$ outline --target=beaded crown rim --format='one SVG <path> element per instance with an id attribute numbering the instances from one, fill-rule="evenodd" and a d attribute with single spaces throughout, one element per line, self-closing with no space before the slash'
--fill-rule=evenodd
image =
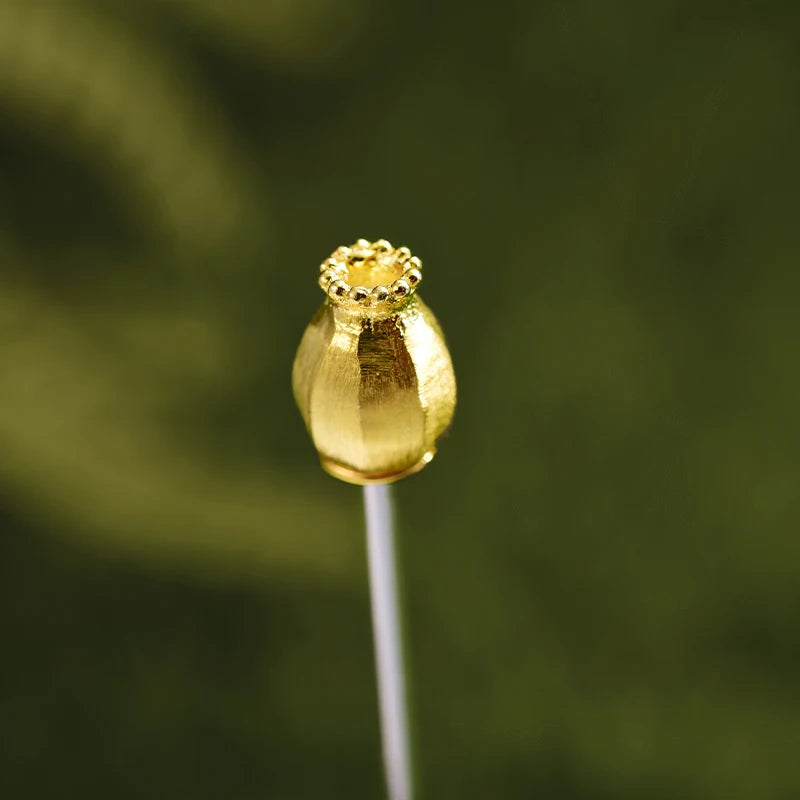
<path id="1" fill-rule="evenodd" d="M 422 262 L 406 247 L 394 248 L 387 240 L 381 239 L 371 242 L 365 239 L 359 239 L 352 245 L 339 247 L 321 263 L 318 283 L 334 304 L 350 307 L 371 310 L 385 309 L 405 300 L 412 295 L 422 279 Z M 351 269 L 372 260 L 384 271 L 391 270 L 400 272 L 400 276 L 390 282 L 373 286 L 351 285 L 348 280 Z"/>

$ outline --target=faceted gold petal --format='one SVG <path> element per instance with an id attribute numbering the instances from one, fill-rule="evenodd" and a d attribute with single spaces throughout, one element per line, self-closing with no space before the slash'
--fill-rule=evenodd
<path id="1" fill-rule="evenodd" d="M 456 403 L 456 383 L 451 359 L 437 320 L 432 311 L 417 297 L 412 300 L 406 313 L 405 340 L 415 366 L 419 394 L 425 417 L 425 438 L 432 446 L 451 423 Z"/>
<path id="2" fill-rule="evenodd" d="M 419 396 L 416 368 L 407 348 L 398 317 L 385 317 L 363 327 L 359 340 L 357 356 L 361 372 L 359 400 L 361 408 L 361 424 L 365 453 L 369 454 L 369 461 L 358 466 L 367 471 L 373 471 L 377 462 L 387 472 L 401 472 L 417 462 L 425 449 L 424 434 L 424 414 Z"/>

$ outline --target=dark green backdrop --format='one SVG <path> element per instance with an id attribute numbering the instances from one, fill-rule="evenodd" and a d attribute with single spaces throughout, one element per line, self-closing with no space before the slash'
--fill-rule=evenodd
<path id="1" fill-rule="evenodd" d="M 322 296 L 315 284 L 318 263 L 337 245 L 364 236 L 409 245 L 427 264 L 423 294 L 447 332 L 459 380 L 460 404 L 452 431 L 430 468 L 398 486 L 421 785 L 425 799 L 726 800 L 800 797 L 800 433 L 798 183 L 800 176 L 800 11 L 794 2 L 630 1 L 451 2 L 139 0 L 0 0 L 0 791 L 7 798 L 379 798 L 382 790 L 359 492 L 322 474 L 290 394 L 294 348 Z"/>

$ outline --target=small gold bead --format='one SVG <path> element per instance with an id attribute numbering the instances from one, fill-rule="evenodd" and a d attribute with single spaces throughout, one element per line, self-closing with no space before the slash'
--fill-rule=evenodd
<path id="1" fill-rule="evenodd" d="M 414 288 L 422 279 L 422 274 L 420 270 L 415 268 L 405 270 L 403 277 Z"/>
<path id="2" fill-rule="evenodd" d="M 418 269 L 422 269 L 422 263 L 420 259 L 415 256 L 411 256 L 408 260 L 407 266 Z"/>
<path id="3" fill-rule="evenodd" d="M 390 289 L 392 295 L 396 298 L 400 298 L 404 297 L 410 293 L 411 287 L 408 281 L 401 277 L 393 282 Z"/>
<path id="4" fill-rule="evenodd" d="M 341 280 L 333 280 L 327 288 L 328 295 L 332 298 L 342 298 L 347 294 L 350 288 L 347 283 Z"/>
<path id="5" fill-rule="evenodd" d="M 332 270 L 328 269 L 320 274 L 318 281 L 320 286 L 327 291 L 328 286 L 331 282 L 337 278 L 337 274 Z"/>
<path id="6" fill-rule="evenodd" d="M 395 257 L 398 264 L 403 264 L 411 258 L 411 250 L 407 247 L 399 247 L 395 252 Z"/>
<path id="7" fill-rule="evenodd" d="M 327 270 L 332 270 L 338 273 L 339 272 L 344 269 L 344 263 L 335 259 L 331 257 L 322 262 L 320 266 L 320 272 Z"/>
<path id="8" fill-rule="evenodd" d="M 348 296 L 352 301 L 359 303 L 366 299 L 369 294 L 369 290 L 365 287 L 361 286 L 355 286 L 349 291 Z"/>
<path id="9" fill-rule="evenodd" d="M 387 253 L 392 251 L 392 244 L 385 239 L 379 239 L 372 244 L 372 248 L 377 251 L 383 253 Z"/>
<path id="10" fill-rule="evenodd" d="M 372 246 L 370 242 L 363 238 L 361 238 L 356 241 L 355 246 L 364 249 L 370 249 Z"/>
<path id="11" fill-rule="evenodd" d="M 388 287 L 382 285 L 378 285 L 372 289 L 371 296 L 374 300 L 374 302 L 383 302 L 387 299 L 389 295 L 389 291 Z"/>

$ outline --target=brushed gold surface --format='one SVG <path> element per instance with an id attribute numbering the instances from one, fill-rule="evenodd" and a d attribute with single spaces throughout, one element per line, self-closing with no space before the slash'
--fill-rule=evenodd
<path id="1" fill-rule="evenodd" d="M 339 479 L 358 484 L 392 482 L 422 469 L 435 456 L 437 440 L 452 420 L 456 401 L 456 385 L 451 359 L 436 318 L 415 292 L 421 278 L 421 262 L 405 248 L 393 248 L 388 242 L 360 240 L 350 247 L 340 247 L 322 263 L 319 284 L 328 296 L 305 331 L 294 362 L 293 385 L 296 400 L 325 470 Z"/>

